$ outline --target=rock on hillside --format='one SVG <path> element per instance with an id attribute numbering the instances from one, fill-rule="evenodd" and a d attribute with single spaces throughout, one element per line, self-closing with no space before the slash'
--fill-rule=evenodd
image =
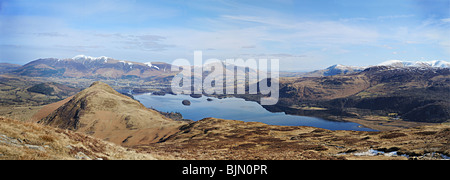
<path id="1" fill-rule="evenodd" d="M 38 122 L 40 123 L 63 129 L 67 129 L 87 134 L 119 144 L 126 145 L 131 145 L 154 142 L 169 134 L 175 129 L 184 124 L 183 122 L 175 121 L 165 117 L 156 111 L 148 109 L 140 103 L 127 96 L 120 94 L 108 85 L 101 82 L 95 82 L 88 88 L 79 93 L 66 103 L 61 106 L 49 115 Z"/>

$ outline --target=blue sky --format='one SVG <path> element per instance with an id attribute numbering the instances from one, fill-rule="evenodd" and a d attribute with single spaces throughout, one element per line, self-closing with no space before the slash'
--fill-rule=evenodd
<path id="1" fill-rule="evenodd" d="M 450 0 L 379 0 L 375 1 L 343 0 L 182 0 L 150 1 L 146 0 L 0 0 L 0 62 L 23 64 L 35 59 L 51 57 L 60 58 L 70 58 L 80 54 L 91 56 L 108 56 L 116 59 L 143 62 L 156 61 L 171 62 L 178 58 L 193 59 L 193 51 L 202 50 L 204 59 L 213 58 L 224 60 L 228 58 L 275 58 L 280 59 L 280 69 L 290 71 L 304 71 L 320 69 L 336 64 L 363 66 L 379 64 L 384 61 L 395 59 L 412 61 L 425 60 L 450 60 Z"/>

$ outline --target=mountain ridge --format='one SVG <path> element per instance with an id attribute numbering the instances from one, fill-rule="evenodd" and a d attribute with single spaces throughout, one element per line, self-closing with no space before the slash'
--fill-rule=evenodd
<path id="1" fill-rule="evenodd" d="M 24 76 L 45 77 L 51 77 L 56 76 L 63 77 L 86 78 L 128 78 L 132 77 L 145 78 L 163 75 L 169 75 L 173 73 L 170 70 L 170 64 L 160 62 L 142 63 L 120 60 L 115 59 L 103 56 L 99 57 L 94 57 L 82 55 L 79 55 L 72 58 L 61 59 L 51 58 L 38 59 L 30 62 L 10 72 L 11 73 Z"/>
<path id="2" fill-rule="evenodd" d="M 116 79 L 137 77 L 135 78 L 146 78 L 158 76 L 171 76 L 176 74 L 171 72 L 171 64 L 160 62 L 147 62 L 143 63 L 123 60 L 117 60 L 113 58 L 104 56 L 95 57 L 83 55 L 78 55 L 71 58 L 42 58 L 30 62 L 21 67 L 15 67 L 8 72 L 19 75 L 44 77 L 57 76 L 81 78 L 112 78 Z M 424 61 L 389 60 L 376 65 L 364 66 L 354 66 L 338 64 L 333 65 L 326 68 L 307 72 L 283 72 L 281 76 L 292 77 L 315 77 L 341 75 L 360 72 L 368 68 L 379 66 L 384 66 L 400 68 L 418 67 L 427 68 L 450 68 L 450 62 L 442 60 Z"/>
<path id="3" fill-rule="evenodd" d="M 325 76 L 344 75 L 348 74 L 361 72 L 368 68 L 372 68 L 380 66 L 383 66 L 397 68 L 419 68 L 417 67 L 424 68 L 450 68 L 450 62 L 442 60 L 424 61 L 413 61 L 393 60 L 388 60 L 377 65 L 363 66 L 353 66 L 338 64 L 333 65 L 321 70 L 316 70 L 309 72 L 301 73 L 293 76 L 300 77 L 320 77 Z M 290 75 L 286 77 L 291 77 Z"/>
<path id="4" fill-rule="evenodd" d="M 412 61 L 394 60 L 390 60 L 381 63 L 377 65 L 380 66 L 385 66 L 404 67 L 423 67 L 442 68 L 450 68 L 450 62 L 449 62 L 442 60 L 423 61 Z"/>

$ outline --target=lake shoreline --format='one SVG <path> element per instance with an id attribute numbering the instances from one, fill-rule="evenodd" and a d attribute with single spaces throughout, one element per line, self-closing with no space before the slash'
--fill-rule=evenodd
<path id="1" fill-rule="evenodd" d="M 269 125 L 286 126 L 306 126 L 322 128 L 332 130 L 343 130 L 366 131 L 379 131 L 376 129 L 369 128 L 362 124 L 341 119 L 329 118 L 325 116 L 320 117 L 316 116 L 308 116 L 293 114 L 282 111 L 274 111 L 262 106 L 256 102 L 247 100 L 246 99 L 234 97 L 220 98 L 208 96 L 194 97 L 187 95 L 173 95 L 169 94 L 161 95 L 153 95 L 150 93 L 145 94 L 135 95 L 133 96 L 146 106 L 163 112 L 178 112 L 182 114 L 184 119 L 191 119 L 195 121 L 210 117 L 248 122 L 261 122 Z M 188 100 L 192 102 L 192 106 L 186 106 L 182 105 L 182 100 Z"/>

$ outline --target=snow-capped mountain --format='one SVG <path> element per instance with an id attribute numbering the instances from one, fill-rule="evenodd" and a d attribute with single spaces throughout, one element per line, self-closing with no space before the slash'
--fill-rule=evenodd
<path id="1" fill-rule="evenodd" d="M 339 75 L 343 75 L 347 74 L 360 72 L 367 68 L 368 67 L 349 66 L 338 64 L 334 65 L 333 65 L 325 69 L 317 70 L 310 72 L 300 74 L 294 76 L 301 77 L 317 77 L 328 76 Z"/>
<path id="2" fill-rule="evenodd" d="M 45 77 L 53 76 L 68 77 L 110 78 L 145 78 L 170 74 L 170 71 L 165 71 L 170 69 L 170 65 L 166 63 L 156 62 L 142 63 L 129 61 L 119 60 L 104 56 L 94 57 L 83 55 L 74 56 L 76 57 L 63 59 L 51 58 L 39 59 L 31 62 L 17 69 L 13 73 L 26 76 Z"/>
<path id="3" fill-rule="evenodd" d="M 358 66 L 351 66 L 343 65 L 339 64 L 333 65 L 325 69 L 317 70 L 310 72 L 291 75 L 284 75 L 287 77 L 318 77 L 327 76 L 342 75 L 361 72 L 368 68 L 376 67 L 380 66 L 384 66 L 396 68 L 450 68 L 450 62 L 445 61 L 441 60 L 425 61 L 410 61 L 394 60 L 390 60 L 384 62 L 377 65 L 360 67 Z"/>
<path id="4" fill-rule="evenodd" d="M 359 72 L 363 71 L 366 67 L 350 66 L 343 65 L 339 64 L 338 64 L 328 67 L 324 73 L 325 76 L 329 76 L 341 74 L 345 74 Z"/>
<path id="5" fill-rule="evenodd" d="M 403 67 L 424 67 L 443 68 L 449 68 L 450 66 L 450 62 L 445 61 L 441 60 L 425 61 L 410 61 L 394 60 L 390 60 L 382 63 L 378 64 L 378 66 L 384 66 Z"/>

